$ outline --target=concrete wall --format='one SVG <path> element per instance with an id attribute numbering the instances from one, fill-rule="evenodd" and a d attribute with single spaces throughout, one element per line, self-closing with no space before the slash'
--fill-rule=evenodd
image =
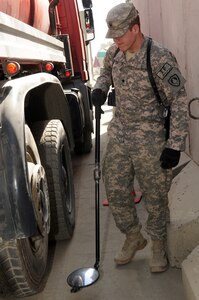
<path id="1" fill-rule="evenodd" d="M 199 32 L 198 28 L 199 18 L 199 0 L 141 0 L 133 0 L 134 4 L 140 13 L 142 27 L 142 31 L 144 34 L 149 35 L 154 39 L 158 41 L 168 48 L 175 54 L 183 74 L 187 81 L 186 86 L 188 96 L 188 100 L 199 96 Z M 190 132 L 187 144 L 187 151 L 196 163 L 199 163 L 199 120 L 190 119 Z M 199 117 L 199 102 L 195 105 L 194 109 Z"/>

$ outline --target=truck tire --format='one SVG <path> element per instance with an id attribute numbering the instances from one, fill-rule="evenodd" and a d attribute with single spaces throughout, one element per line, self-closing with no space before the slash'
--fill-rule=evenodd
<path id="1" fill-rule="evenodd" d="M 35 123 L 32 129 L 34 133 L 42 163 L 46 171 L 50 202 L 51 221 L 50 232 L 50 240 L 62 240 L 71 238 L 74 230 L 75 222 L 75 199 L 73 177 L 71 155 L 67 136 L 60 120 L 52 120 Z"/>
<path id="2" fill-rule="evenodd" d="M 38 229 L 34 236 L 28 238 L 9 240 L 11 241 L 2 241 L 0 244 L 0 267 L 5 279 L 5 285 L 7 285 L 7 290 L 17 297 L 22 297 L 34 294 L 42 290 L 45 284 L 45 278 L 48 254 L 48 236 L 49 226 L 48 197 L 47 184 L 44 170 L 40 164 L 40 159 L 34 139 L 28 126 L 26 124 L 25 129 L 26 149 L 27 167 L 30 185 L 30 189 L 32 196 L 32 200 L 38 224 Z M 37 191 L 37 195 L 35 195 L 35 189 L 36 185 L 41 187 Z M 42 172 L 42 176 L 40 172 Z"/>
<path id="3" fill-rule="evenodd" d="M 83 154 L 90 153 L 92 148 L 92 133 L 90 129 L 86 126 L 83 131 L 83 142 L 78 142 L 75 144 L 75 148 L 74 150 L 76 154 Z"/>
<path id="4" fill-rule="evenodd" d="M 93 113 L 89 105 L 89 96 L 90 92 L 84 84 L 82 87 L 81 83 L 78 87 L 80 90 L 82 94 L 83 100 L 83 108 L 84 114 L 85 126 L 83 129 L 83 138 L 82 142 L 76 142 L 74 151 L 75 151 L 76 154 L 83 154 L 90 153 L 92 149 L 93 144 L 92 142 L 93 122 Z"/>

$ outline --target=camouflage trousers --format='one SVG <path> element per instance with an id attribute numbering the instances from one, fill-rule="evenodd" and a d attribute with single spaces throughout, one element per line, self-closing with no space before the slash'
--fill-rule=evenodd
<path id="1" fill-rule="evenodd" d="M 102 166 L 102 174 L 108 200 L 116 225 L 122 233 L 137 232 L 141 230 L 141 225 L 131 193 L 133 189 L 134 179 L 135 175 L 140 186 L 148 215 L 146 226 L 146 230 L 152 239 L 166 239 L 166 226 L 168 215 L 168 192 L 170 188 L 172 179 L 172 169 L 166 170 L 161 168 L 159 159 L 162 151 L 165 145 L 164 138 L 160 136 L 155 138 L 145 135 L 144 140 L 141 138 L 136 138 L 132 142 L 113 138 L 109 139 L 103 161 Z"/>

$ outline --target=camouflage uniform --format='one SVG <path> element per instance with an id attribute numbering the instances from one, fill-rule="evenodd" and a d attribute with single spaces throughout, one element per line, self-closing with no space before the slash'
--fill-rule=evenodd
<path id="1" fill-rule="evenodd" d="M 141 226 L 131 194 L 135 174 L 138 181 L 144 197 L 148 214 L 147 227 L 147 231 L 153 239 L 166 239 L 166 215 L 168 208 L 168 193 L 172 179 L 172 169 L 162 169 L 159 161 L 162 151 L 166 147 L 182 151 L 185 149 L 185 139 L 187 132 L 188 125 L 187 108 L 187 99 L 184 85 L 185 81 L 180 72 L 175 58 L 169 51 L 153 41 L 151 52 L 151 63 L 154 77 L 162 99 L 164 99 L 165 105 L 170 105 L 171 109 L 170 130 L 170 135 L 169 140 L 165 141 L 164 121 L 160 107 L 152 89 L 148 76 L 146 61 L 146 53 L 148 37 L 144 37 L 144 41 L 140 50 L 131 58 L 127 61 L 123 52 L 119 51 L 115 57 L 116 46 L 114 43 L 108 50 L 104 62 L 104 66 L 95 86 L 94 89 L 101 89 L 107 93 L 111 84 L 111 75 L 113 76 L 113 80 L 116 93 L 116 107 L 115 112 L 108 129 L 108 143 L 103 163 L 102 172 L 109 204 L 113 214 L 116 224 L 121 231 L 126 234 L 130 232 L 138 232 Z"/>

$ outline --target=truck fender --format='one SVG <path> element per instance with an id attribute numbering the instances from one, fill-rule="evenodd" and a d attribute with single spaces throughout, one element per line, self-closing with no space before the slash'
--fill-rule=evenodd
<path id="1" fill-rule="evenodd" d="M 89 86 L 80 80 L 76 79 L 78 80 L 73 81 L 74 88 L 80 89 L 79 90 L 81 94 L 80 100 L 82 103 L 84 109 L 83 109 L 85 124 L 91 131 L 92 132 L 94 131 L 93 126 L 93 108 L 91 98 L 91 90 Z"/>
<path id="2" fill-rule="evenodd" d="M 67 130 L 67 134 L 70 142 L 71 148 L 73 147 L 72 128 L 70 117 L 61 84 L 57 78 L 49 74 L 40 73 L 8 81 L 0 88 L 0 187 L 0 238 L 7 240 L 9 239 L 24 238 L 30 237 L 36 233 L 37 227 L 33 204 L 32 202 L 27 171 L 25 139 L 25 123 L 31 127 L 32 122 L 54 118 L 62 120 L 64 126 Z"/>
<path id="3" fill-rule="evenodd" d="M 69 106 L 70 106 L 72 119 L 73 129 L 74 136 L 76 140 L 81 140 L 83 137 L 83 130 L 85 127 L 92 132 L 94 132 L 93 125 L 93 109 L 92 105 L 90 88 L 84 83 L 79 79 L 75 79 L 77 80 L 72 80 L 70 84 L 64 85 L 63 83 L 63 86 L 64 92 L 68 100 Z"/>

